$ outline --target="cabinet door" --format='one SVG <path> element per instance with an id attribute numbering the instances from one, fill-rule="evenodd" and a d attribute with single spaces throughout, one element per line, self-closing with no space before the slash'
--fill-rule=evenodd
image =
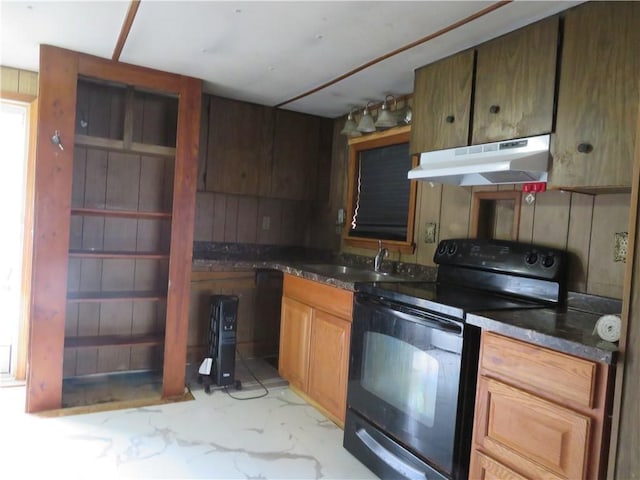
<path id="1" fill-rule="evenodd" d="M 308 388 L 309 348 L 311 333 L 311 322 L 313 314 L 313 308 L 283 295 L 282 301 L 280 342 L 279 353 L 279 372 L 282 377 L 288 380 L 290 384 L 306 392 Z"/>
<path id="2" fill-rule="evenodd" d="M 469 132 L 474 55 L 474 51 L 468 51 L 450 57 L 418 69 L 415 73 L 413 112 L 413 123 L 411 131 L 410 150 L 412 154 L 467 145 Z"/>
<path id="3" fill-rule="evenodd" d="M 553 161 L 550 184 L 556 187 L 630 187 L 630 182 L 636 133 L 639 96 L 638 89 L 638 79 L 640 75 L 640 2 L 589 2 L 567 12 L 565 22 L 564 41 L 559 92 L 556 133 L 552 147 Z"/>
<path id="4" fill-rule="evenodd" d="M 590 418 L 497 381 L 481 376 L 478 383 L 475 426 L 473 440 L 476 447 L 503 463 L 517 466 L 520 471 L 535 477 L 545 476 L 549 471 L 561 478 L 570 479 L 585 479 L 590 427 Z"/>
<path id="5" fill-rule="evenodd" d="M 476 84 L 473 123 L 473 144 L 489 142 L 535 135 L 551 132 L 553 117 L 559 18 L 552 17 L 479 46 L 477 52 Z"/>
<path id="6" fill-rule="evenodd" d="M 273 129 L 273 110 L 263 106 L 211 96 L 209 100 L 209 127 L 207 148 L 206 187 L 208 191 L 238 194 L 257 195 L 269 195 Z"/>
<path id="7" fill-rule="evenodd" d="M 332 414 L 344 423 L 346 408 L 346 395 L 350 333 L 351 324 L 349 322 L 316 309 L 312 326 L 310 350 L 309 394 Z"/>

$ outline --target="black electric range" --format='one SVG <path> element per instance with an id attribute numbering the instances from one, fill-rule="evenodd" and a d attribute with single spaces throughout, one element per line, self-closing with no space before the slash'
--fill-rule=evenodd
<path id="1" fill-rule="evenodd" d="M 457 318 L 464 318 L 465 313 L 493 310 L 562 307 L 566 299 L 566 276 L 568 263 L 566 251 L 542 246 L 509 241 L 470 239 L 451 239 L 441 241 L 434 255 L 434 262 L 439 266 L 435 282 L 384 282 L 356 284 L 354 290 Z"/>

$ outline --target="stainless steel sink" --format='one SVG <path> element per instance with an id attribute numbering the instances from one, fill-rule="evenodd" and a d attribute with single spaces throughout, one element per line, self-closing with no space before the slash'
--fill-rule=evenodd
<path id="1" fill-rule="evenodd" d="M 361 268 L 334 264 L 304 264 L 299 266 L 302 270 L 346 281 L 355 282 L 369 282 L 392 281 L 405 281 L 408 279 L 399 275 L 382 272 L 378 272 Z"/>

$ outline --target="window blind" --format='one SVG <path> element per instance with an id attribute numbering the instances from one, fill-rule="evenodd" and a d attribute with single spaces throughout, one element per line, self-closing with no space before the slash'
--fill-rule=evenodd
<path id="1" fill-rule="evenodd" d="M 350 236 L 392 240 L 406 240 L 410 193 L 410 181 L 407 177 L 407 172 L 412 168 L 412 158 L 409 152 L 409 143 L 402 143 L 363 151 L 359 152 L 356 203 L 350 231 Z"/>

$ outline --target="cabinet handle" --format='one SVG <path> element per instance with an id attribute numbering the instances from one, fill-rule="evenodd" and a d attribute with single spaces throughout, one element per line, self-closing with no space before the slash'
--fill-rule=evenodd
<path id="1" fill-rule="evenodd" d="M 591 144 L 587 143 L 580 143 L 577 148 L 578 152 L 587 154 L 592 152 L 593 151 L 593 147 Z"/>
<path id="2" fill-rule="evenodd" d="M 498 105 L 491 105 L 489 111 L 491 112 L 489 113 L 495 114 L 499 113 L 500 109 L 500 106 Z"/>
<path id="3" fill-rule="evenodd" d="M 452 115 L 450 115 L 446 117 L 446 122 L 450 124 L 453 123 L 454 123 L 455 119 L 456 118 Z"/>

